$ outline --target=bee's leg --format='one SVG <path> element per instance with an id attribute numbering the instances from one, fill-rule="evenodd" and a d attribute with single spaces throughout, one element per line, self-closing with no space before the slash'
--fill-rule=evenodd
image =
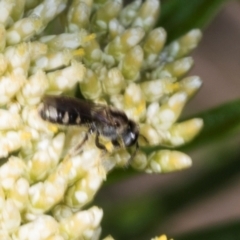
<path id="1" fill-rule="evenodd" d="M 117 140 L 113 140 L 111 141 L 112 143 L 115 148 L 119 148 L 123 147 L 121 140 L 120 142 Z"/>
<path id="2" fill-rule="evenodd" d="M 102 144 L 100 143 L 99 138 L 99 132 L 96 132 L 96 136 L 95 141 L 96 146 L 100 149 L 107 151 L 106 147 Z"/>
<path id="3" fill-rule="evenodd" d="M 89 131 L 85 134 L 85 135 L 81 142 L 80 142 L 74 147 L 73 148 L 70 152 L 71 157 L 72 156 L 76 155 L 80 153 L 81 149 L 84 144 L 88 139 Z"/>
<path id="4" fill-rule="evenodd" d="M 147 138 L 141 134 L 138 135 L 142 138 L 143 138 L 146 143 L 149 144 L 149 142 Z"/>

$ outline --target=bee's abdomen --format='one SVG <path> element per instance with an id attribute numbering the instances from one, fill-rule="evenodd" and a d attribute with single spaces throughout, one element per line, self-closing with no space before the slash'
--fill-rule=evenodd
<path id="1" fill-rule="evenodd" d="M 42 106 L 41 106 L 39 111 L 40 115 L 44 120 L 54 123 L 68 125 L 76 125 L 81 124 L 81 118 L 77 112 L 75 111 L 62 110 L 56 106 L 47 104 L 46 103 L 42 103 Z"/>

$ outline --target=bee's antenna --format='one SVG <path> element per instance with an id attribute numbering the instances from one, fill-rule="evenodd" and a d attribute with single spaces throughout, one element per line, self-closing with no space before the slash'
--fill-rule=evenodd
<path id="1" fill-rule="evenodd" d="M 138 135 L 140 136 L 148 143 L 149 143 L 148 139 L 143 135 L 141 134 Z"/>

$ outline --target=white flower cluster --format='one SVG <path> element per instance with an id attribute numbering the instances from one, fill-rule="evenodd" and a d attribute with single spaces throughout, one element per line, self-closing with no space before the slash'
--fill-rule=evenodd
<path id="1" fill-rule="evenodd" d="M 148 0 L 144 2 L 136 0 L 124 8 L 122 0 L 103 0 L 99 1 L 85 0 L 74 0 L 70 3 L 66 0 L 1 0 L 0 5 L 0 157 L 2 163 L 0 170 L 0 239 L 40 240 L 83 239 L 99 239 L 101 231 L 100 224 L 103 214 L 102 210 L 95 206 L 83 211 L 83 207 L 91 201 L 105 179 L 108 172 L 116 166 L 125 166 L 131 156 L 126 149 L 115 150 L 111 155 L 103 152 L 95 146 L 94 135 L 90 136 L 77 156 L 69 154 L 72 148 L 84 138 L 85 132 L 80 128 L 65 128 L 44 121 L 39 117 L 38 108 L 45 94 L 60 94 L 73 95 L 79 85 L 81 93 L 85 98 L 98 102 L 107 102 L 124 111 L 132 119 L 139 123 L 142 138 L 140 141 L 147 145 L 163 145 L 172 147 L 181 145 L 189 141 L 198 133 L 202 126 L 202 119 L 193 119 L 180 123 L 176 122 L 186 102 L 201 87 L 201 80 L 197 77 L 184 77 L 194 62 L 187 54 L 196 47 L 201 35 L 198 30 L 194 30 L 164 48 L 167 32 L 162 28 L 152 29 L 157 19 L 160 7 L 159 0 Z M 160 150 L 148 155 L 143 151 L 139 150 L 131 164 L 136 169 L 148 172 L 167 172 L 191 166 L 191 160 L 186 154 L 176 151 Z M 109 235 L 106 239 L 112 239 Z"/>

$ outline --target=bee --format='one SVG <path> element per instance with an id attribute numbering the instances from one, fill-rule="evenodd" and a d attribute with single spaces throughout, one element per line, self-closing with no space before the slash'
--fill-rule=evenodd
<path id="1" fill-rule="evenodd" d="M 54 96 L 48 95 L 43 98 L 42 103 L 39 112 L 41 118 L 52 123 L 66 125 L 74 125 L 85 126 L 89 129 L 82 141 L 78 146 L 79 149 L 88 138 L 89 133 L 96 133 L 95 142 L 96 146 L 101 149 L 107 150 L 105 146 L 101 143 L 99 137 L 103 136 L 110 140 L 114 147 L 130 147 L 135 145 L 137 151 L 138 145 L 139 127 L 137 123 L 127 117 L 125 113 L 115 108 L 99 104 L 70 97 L 62 96 Z"/>

